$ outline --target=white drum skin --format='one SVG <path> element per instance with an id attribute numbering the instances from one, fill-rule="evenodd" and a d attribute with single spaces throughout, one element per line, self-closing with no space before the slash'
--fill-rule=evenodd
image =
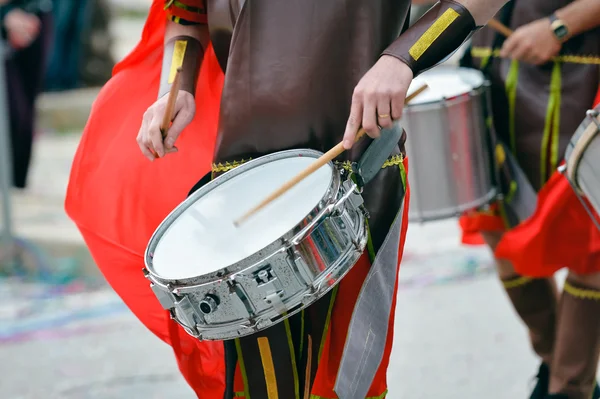
<path id="1" fill-rule="evenodd" d="M 341 172 L 331 163 L 326 165 L 238 227 L 232 222 L 323 154 L 310 150 L 291 150 L 268 155 L 242 165 L 226 173 L 199 189 L 175 209 L 162 223 L 152 237 L 146 251 L 146 267 L 144 272 L 161 304 L 189 334 L 202 340 L 223 340 L 249 335 L 284 320 L 317 300 L 334 287 L 356 262 L 366 246 L 367 232 L 362 198 L 351 181 L 342 179 Z"/>
<path id="2" fill-rule="evenodd" d="M 233 224 L 234 220 L 308 166 L 315 160 L 308 157 L 282 158 L 250 170 L 227 181 L 196 201 L 179 217 L 165 231 L 153 253 L 153 269 L 158 276 L 169 279 L 185 279 L 214 272 L 243 260 L 264 248 L 295 227 L 299 220 L 304 219 L 327 193 L 332 181 L 333 168 L 328 164 L 309 176 L 238 227 Z"/>

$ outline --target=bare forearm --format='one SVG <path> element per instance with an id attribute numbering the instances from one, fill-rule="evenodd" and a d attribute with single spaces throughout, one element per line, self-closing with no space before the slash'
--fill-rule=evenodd
<path id="1" fill-rule="evenodd" d="M 508 0 L 455 0 L 464 6 L 471 14 L 475 20 L 476 24 L 479 26 L 485 25 L 504 5 Z M 591 0 L 594 1 L 599 1 L 597 0 Z"/>
<path id="2" fill-rule="evenodd" d="M 565 23 L 571 36 L 574 36 L 583 33 L 596 27 L 600 26 L 600 0 L 576 0 L 565 7 L 556 11 L 556 16 Z"/>

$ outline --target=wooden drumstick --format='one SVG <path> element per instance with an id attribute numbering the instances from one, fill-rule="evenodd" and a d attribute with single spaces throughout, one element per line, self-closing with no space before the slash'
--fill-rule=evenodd
<path id="1" fill-rule="evenodd" d="M 180 77 L 182 69 L 180 66 L 176 71 L 175 77 L 170 91 L 168 96 L 167 103 L 163 120 L 160 126 L 161 135 L 163 140 L 167 137 L 168 130 L 174 117 L 174 111 L 176 102 L 180 88 L 181 84 L 181 77 Z M 153 152 L 155 160 L 159 158 L 158 154 L 154 150 Z M 166 150 L 167 153 L 176 151 L 175 149 Z"/>
<path id="2" fill-rule="evenodd" d="M 275 191 L 257 205 L 252 208 L 241 217 L 234 221 L 234 225 L 238 227 L 251 216 L 282 195 L 290 189 L 323 166 L 332 161 L 346 150 L 341 142 L 324 154 L 313 163 Z M 405 98 L 405 105 L 429 87 L 425 84 L 424 84 Z M 364 136 L 366 132 L 362 127 L 356 135 L 355 142 Z"/>
<path id="3" fill-rule="evenodd" d="M 491 19 L 487 24 L 488 26 L 506 37 L 509 37 L 513 32 L 511 29 L 506 26 L 496 19 Z"/>
<path id="4" fill-rule="evenodd" d="M 177 99 L 181 84 L 181 74 L 183 68 L 179 67 L 176 72 L 172 86 L 168 97 L 166 109 L 164 114 L 162 123 L 160 127 L 161 132 L 163 139 L 165 139 L 174 116 L 175 105 Z"/>

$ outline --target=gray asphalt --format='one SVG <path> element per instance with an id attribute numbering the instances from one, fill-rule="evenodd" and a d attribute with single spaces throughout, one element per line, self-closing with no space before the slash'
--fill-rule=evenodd
<path id="1" fill-rule="evenodd" d="M 528 346 L 525 330 L 516 319 L 492 270 L 489 253 L 484 248 L 461 248 L 457 243 L 457 228 L 454 220 L 429 226 L 411 226 L 405 257 L 401 272 L 393 354 L 388 372 L 391 399 L 410 398 L 513 399 L 526 397 L 537 363 Z M 4 281 L 0 285 L 0 332 L 3 339 L 0 343 L 1 397 L 9 399 L 70 398 L 165 398 L 182 399 L 194 397 L 178 373 L 170 348 L 149 333 L 124 307 L 117 296 L 106 287 L 91 291 L 71 286 L 70 293 L 52 294 L 40 299 L 45 286 Z"/>

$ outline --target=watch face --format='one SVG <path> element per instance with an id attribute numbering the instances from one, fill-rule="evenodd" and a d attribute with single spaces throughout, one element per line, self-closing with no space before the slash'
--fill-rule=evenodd
<path id="1" fill-rule="evenodd" d="M 561 26 L 556 27 L 554 31 L 558 38 L 565 38 L 563 37 L 567 36 L 568 32 L 567 28 L 563 25 L 559 25 Z"/>
<path id="2" fill-rule="evenodd" d="M 556 37 L 561 40 L 568 36 L 568 30 L 564 23 L 563 24 L 561 20 L 554 19 L 551 24 L 552 29 Z"/>

